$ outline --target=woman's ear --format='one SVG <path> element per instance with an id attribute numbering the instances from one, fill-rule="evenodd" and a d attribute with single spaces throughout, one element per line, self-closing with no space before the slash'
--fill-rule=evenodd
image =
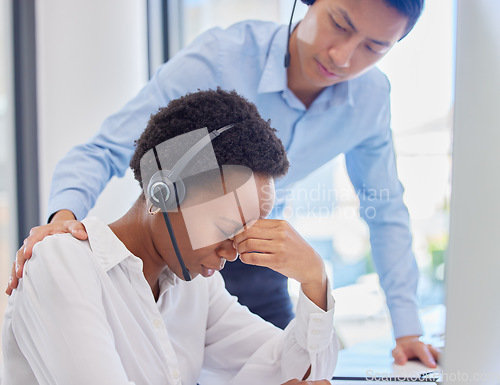
<path id="1" fill-rule="evenodd" d="M 149 205 L 148 212 L 150 215 L 155 215 L 161 212 L 161 208 L 155 206 L 151 203 L 148 200 Z"/>

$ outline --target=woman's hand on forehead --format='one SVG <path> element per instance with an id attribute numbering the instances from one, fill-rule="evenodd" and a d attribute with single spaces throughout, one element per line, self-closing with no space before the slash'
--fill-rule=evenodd
<path id="1" fill-rule="evenodd" d="M 300 235 L 288 222 L 282 220 L 268 219 L 259 219 L 250 226 L 246 226 L 243 231 L 234 236 L 233 242 L 242 262 L 270 268 L 288 277 L 296 280 L 304 286 L 313 287 L 318 292 L 326 288 L 326 272 L 322 258 Z M 323 308 L 322 304 L 317 305 Z"/>

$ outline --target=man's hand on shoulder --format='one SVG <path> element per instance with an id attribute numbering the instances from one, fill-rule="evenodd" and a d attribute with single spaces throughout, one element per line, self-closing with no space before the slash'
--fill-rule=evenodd
<path id="1" fill-rule="evenodd" d="M 9 296 L 16 287 L 17 287 L 19 279 L 23 274 L 23 268 L 26 261 L 31 258 L 33 248 L 35 244 L 42 240 L 47 236 L 62 233 L 70 233 L 76 238 L 82 240 L 87 239 L 87 234 L 85 228 L 81 222 L 76 220 L 74 214 L 68 210 L 59 210 L 52 218 L 50 223 L 45 225 L 39 226 L 32 228 L 28 237 L 24 240 L 23 244 L 17 252 L 16 255 L 16 260 L 12 267 L 11 276 L 6 291 Z"/>

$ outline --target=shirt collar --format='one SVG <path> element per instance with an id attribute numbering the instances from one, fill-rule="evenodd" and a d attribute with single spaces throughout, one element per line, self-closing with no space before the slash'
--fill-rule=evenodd
<path id="1" fill-rule="evenodd" d="M 352 95 L 352 89 L 350 81 L 345 81 L 326 88 L 325 88 L 313 103 L 313 107 L 320 109 L 327 109 L 331 107 L 338 107 L 347 104 L 353 107 L 354 103 Z"/>
<path id="2" fill-rule="evenodd" d="M 100 263 L 106 272 L 129 257 L 133 256 L 133 255 L 106 224 L 101 220 L 95 217 L 88 217 L 82 221 L 88 235 L 88 240 L 91 248 L 99 263 Z"/>
<path id="3" fill-rule="evenodd" d="M 278 30 L 273 38 L 261 78 L 258 87 L 258 93 L 267 93 L 283 91 L 287 88 L 287 76 L 286 69 L 284 66 L 284 59 L 286 51 L 287 39 L 287 26 L 283 25 Z M 292 27 L 295 28 L 296 24 Z"/>
<path id="4" fill-rule="evenodd" d="M 284 66 L 284 59 L 286 51 L 287 41 L 287 26 L 283 25 L 278 30 L 273 38 L 259 83 L 258 89 L 258 93 L 264 93 L 281 92 L 287 90 L 287 72 Z M 346 81 L 326 88 L 318 97 L 318 104 L 326 107 L 339 106 L 348 103 L 351 107 L 354 106 L 350 81 Z M 298 24 L 298 22 L 292 25 L 292 32 Z"/>
<path id="5" fill-rule="evenodd" d="M 91 248 L 98 261 L 106 272 L 109 270 L 128 259 L 130 263 L 135 265 L 142 271 L 143 265 L 142 260 L 131 253 L 122 242 L 104 222 L 98 218 L 94 217 L 88 217 L 82 221 L 86 229 L 88 236 L 88 240 Z M 170 286 L 174 286 L 179 279 L 167 266 L 160 276 L 160 287 L 166 289 Z"/>

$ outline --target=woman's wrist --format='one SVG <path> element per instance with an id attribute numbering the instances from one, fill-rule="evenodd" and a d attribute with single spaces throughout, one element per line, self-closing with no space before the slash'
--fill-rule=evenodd
<path id="1" fill-rule="evenodd" d="M 327 312 L 327 296 L 328 284 L 326 274 L 324 274 L 322 278 L 311 282 L 301 284 L 301 288 L 303 293 L 317 306 L 323 310 Z"/>

